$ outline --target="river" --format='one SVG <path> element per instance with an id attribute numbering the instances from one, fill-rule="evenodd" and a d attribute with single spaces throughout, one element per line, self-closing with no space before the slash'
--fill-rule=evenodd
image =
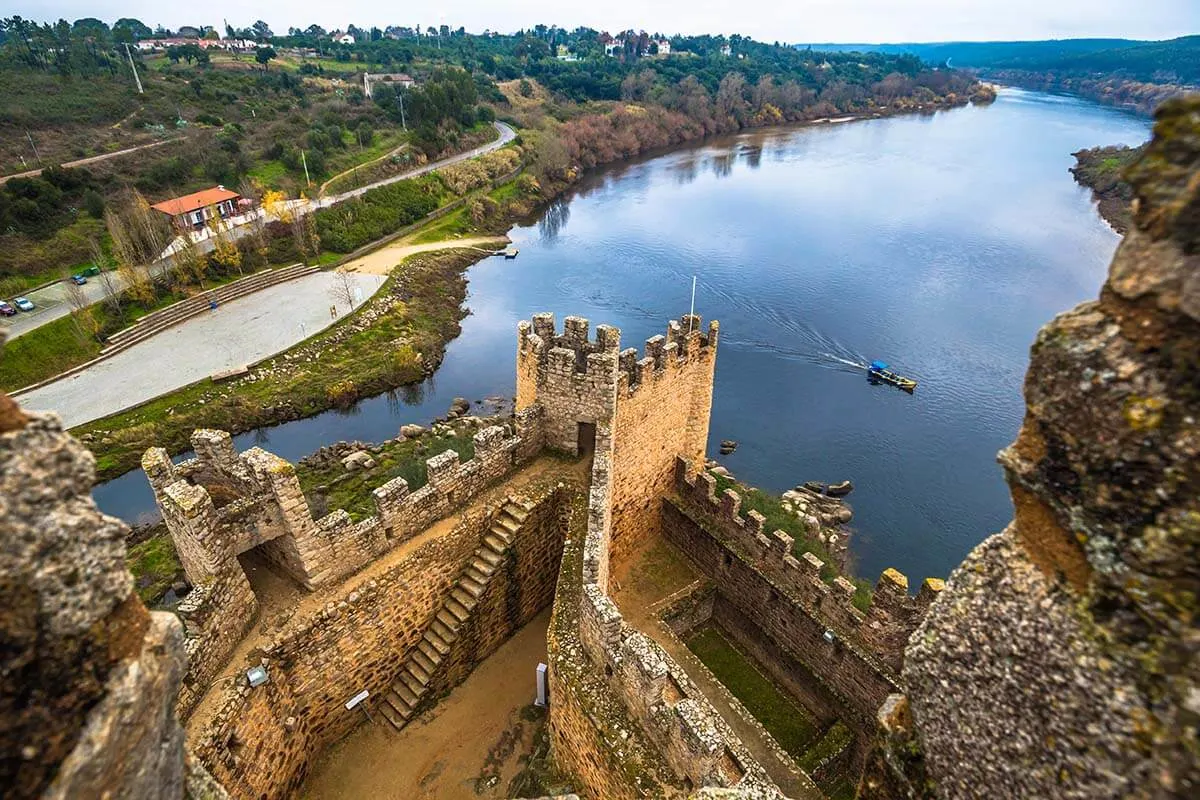
<path id="1" fill-rule="evenodd" d="M 293 461 L 333 441 L 388 439 L 405 422 L 423 422 L 444 413 L 452 398 L 513 394 L 517 321 L 541 310 L 620 326 L 623 346 L 638 346 L 688 308 L 692 275 L 697 277 L 696 313 L 722 321 L 709 452 L 724 438 L 739 441 L 737 452 L 720 460 L 742 480 L 778 492 L 806 480 L 852 480 L 857 571 L 872 580 L 889 565 L 907 573 L 913 586 L 926 575 L 945 576 L 977 542 L 1005 526 L 1013 510 L 994 454 L 1014 438 L 1023 414 L 1021 386 L 1035 332 L 1055 314 L 1096 295 L 1119 238 L 1096 214 L 1088 194 L 1067 173 L 1077 148 L 1120 143 L 1135 145 L 1148 138 L 1150 121 L 1074 98 L 1005 88 L 991 106 L 799 129 L 774 129 L 718 139 L 597 172 L 543 214 L 537 223 L 510 232 L 521 253 L 517 260 L 485 259 L 469 271 L 469 315 L 434 379 L 419 388 L 365 400 L 350 412 L 333 412 L 235 437 L 239 450 L 258 444 Z M 139 469 L 95 489 L 100 508 L 133 522 L 153 513 L 153 501 L 143 473 Z M 913 395 L 866 383 L 863 373 L 840 360 L 882 359 L 921 383 Z"/>

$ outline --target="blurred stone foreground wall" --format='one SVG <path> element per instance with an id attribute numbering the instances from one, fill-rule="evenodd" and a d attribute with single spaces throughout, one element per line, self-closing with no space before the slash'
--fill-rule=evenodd
<path id="1" fill-rule="evenodd" d="M 185 758 L 184 737 L 173 708 L 184 666 L 182 628 L 173 614 L 148 612 L 136 594 L 125 561 L 127 527 L 95 509 L 90 494 L 94 479 L 94 457 L 63 430 L 56 415 L 24 413 L 7 396 L 0 394 L 0 701 L 0 793 L 7 797 L 83 798 L 92 797 L 135 798 L 225 797 L 225 792 Z"/>
<path id="2" fill-rule="evenodd" d="M 1088 798 L 1200 796 L 1197 726 L 1200 718 L 1200 632 L 1196 626 L 1200 574 L 1200 95 L 1162 105 L 1149 150 L 1127 175 L 1136 192 L 1135 225 L 1120 246 L 1098 301 L 1083 304 L 1051 321 L 1037 336 L 1025 385 L 1027 414 L 1016 442 L 1000 454 L 1017 513 L 1008 528 L 979 545 L 956 571 L 908 645 L 903 676 L 906 696 L 893 696 L 881 711 L 882 739 L 864 778 L 859 797 L 1031 797 Z"/>

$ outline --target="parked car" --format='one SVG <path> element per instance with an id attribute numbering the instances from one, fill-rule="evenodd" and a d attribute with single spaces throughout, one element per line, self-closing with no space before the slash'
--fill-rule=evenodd
<path id="1" fill-rule="evenodd" d="M 7 302 L 0 300 L 0 315 L 9 317 L 17 315 L 17 310 Z"/>
<path id="2" fill-rule="evenodd" d="M 81 274 L 75 274 L 70 277 L 71 282 L 76 285 L 82 285 L 87 283 L 87 280 L 85 276 Z"/>
<path id="3" fill-rule="evenodd" d="M 19 310 L 28 312 L 34 310 L 35 306 L 33 302 L 24 297 L 18 297 L 14 299 L 14 304 Z"/>

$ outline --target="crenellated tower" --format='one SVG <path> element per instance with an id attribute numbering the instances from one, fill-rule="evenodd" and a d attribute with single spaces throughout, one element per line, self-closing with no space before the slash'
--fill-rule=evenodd
<path id="1" fill-rule="evenodd" d="M 517 409 L 541 407 L 547 446 L 574 453 L 590 450 L 611 462 L 611 504 L 614 556 L 661 527 L 657 500 L 672 487 L 675 459 L 681 456 L 698 467 L 703 465 L 708 434 L 719 325 L 715 320 L 703 327 L 701 317 L 690 314 L 669 322 L 665 333 L 647 339 L 642 356 L 635 348 L 620 349 L 620 330 L 609 325 L 597 325 L 595 339 L 589 339 L 589 321 L 579 317 L 566 317 L 562 333 L 557 332 L 553 314 L 543 313 L 518 324 Z"/>

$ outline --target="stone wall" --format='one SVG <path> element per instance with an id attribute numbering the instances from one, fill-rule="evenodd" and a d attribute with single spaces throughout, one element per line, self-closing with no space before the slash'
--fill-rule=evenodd
<path id="1" fill-rule="evenodd" d="M 705 471 L 691 478 L 689 465 L 681 459 L 675 464 L 675 497 L 663 503 L 663 514 L 668 518 L 667 537 L 694 560 L 712 579 L 723 578 L 737 561 L 759 575 L 764 589 L 753 596 L 785 596 L 814 621 L 816 628 L 830 629 L 891 682 L 895 681 L 903 661 L 904 646 L 944 584 L 940 579 L 927 578 L 916 598 L 909 596 L 907 577 L 893 569 L 885 570 L 875 585 L 870 606 L 865 613 L 853 605 L 855 586 L 842 576 L 827 584 L 820 578 L 824 563 L 810 552 L 797 559 L 792 554 L 794 539 L 782 531 L 765 532 L 763 516 L 752 510 L 743 517 L 740 512 L 741 497 L 729 488 L 719 499 L 715 493 L 716 480 Z M 864 710 L 871 717 L 886 693 Z M 683 524 L 681 517 L 691 521 L 692 525 Z"/>
<path id="2" fill-rule="evenodd" d="M 361 709 L 346 710 L 344 703 L 364 688 L 371 693 L 368 705 L 380 702 L 474 553 L 500 505 L 469 516 L 449 532 L 423 543 L 388 570 L 351 580 L 336 600 L 291 622 L 286 630 L 239 667 L 265 663 L 271 680 L 251 690 L 243 678 L 222 693 L 218 711 L 198 735 L 195 753 L 236 796 L 278 798 L 293 796 L 306 778 L 313 758 L 365 719 Z M 568 487 L 551 485 L 529 498 L 535 507 L 514 536 L 509 557 L 493 577 L 437 680 L 432 697 L 450 689 L 476 665 L 552 600 L 556 575 L 552 565 L 558 558 L 563 542 L 562 510 L 570 493 Z"/>
<path id="3" fill-rule="evenodd" d="M 475 457 L 463 464 L 452 449 L 427 460 L 428 484 L 411 493 L 405 479 L 395 478 L 373 491 L 377 514 L 356 523 L 341 509 L 314 521 L 292 464 L 257 447 L 237 455 L 228 432 L 198 429 L 191 438 L 196 457 L 174 466 L 164 449 L 152 447 L 143 457 L 143 465 L 186 573 L 196 588 L 179 610 L 186 623 L 189 662 L 179 705 L 180 714 L 188 716 L 255 618 L 257 603 L 236 555 L 254 547 L 281 571 L 308 589 L 341 581 L 466 503 L 478 493 L 536 455 L 544 441 L 539 407 L 518 414 L 516 436 L 507 436 L 498 425 L 478 431 L 474 437 Z M 229 502 L 218 508 L 208 487 Z"/>
<path id="4" fill-rule="evenodd" d="M 554 742 L 573 741 L 585 747 L 594 746 L 611 727 L 603 722 L 579 719 L 579 713 L 597 699 L 583 682 L 603 684 L 609 705 L 615 699 L 621 708 L 620 717 L 631 719 L 674 776 L 670 782 L 690 789 L 703 786 L 734 787 L 760 792 L 763 798 L 782 795 L 679 665 L 656 643 L 627 624 L 608 594 L 608 557 L 613 519 L 611 514 L 612 472 L 609 452 L 599 449 L 594 456 L 578 596 L 578 651 L 588 659 L 586 667 L 555 676 L 564 666 L 560 658 L 550 664 L 551 678 L 558 690 L 574 699 L 561 707 L 551 702 L 550 725 Z M 602 798 L 613 780 L 598 767 L 605 760 L 590 750 L 566 754 L 561 746 L 554 752 L 562 767 L 573 771 L 584 794 Z M 602 426 L 597 432 L 597 442 L 612 442 L 611 433 Z"/>
<path id="5" fill-rule="evenodd" d="M 1099 299 L 1062 314 L 1037 334 L 1025 386 L 1026 416 L 1015 444 L 1000 455 L 1016 508 L 1013 524 L 978 546 L 955 572 L 908 646 L 903 676 L 908 698 L 892 698 L 880 719 L 880 746 L 862 783 L 860 797 L 933 796 L 944 798 L 977 797 L 984 786 L 991 797 L 1152 798 L 1195 796 L 1200 792 L 1200 675 L 1196 634 L 1200 573 L 1200 244 L 1200 96 L 1163 103 L 1148 150 L 1125 174 L 1134 191 L 1134 226 L 1118 249 Z"/>
<path id="6" fill-rule="evenodd" d="M 714 321 L 702 332 L 700 317 L 686 317 L 669 323 L 667 335 L 653 337 L 646 342 L 645 357 L 639 360 L 636 351 L 629 348 L 620 354 L 620 374 L 614 433 L 614 449 L 619 455 L 613 462 L 612 526 L 613 536 L 610 556 L 619 559 L 660 531 L 659 499 L 672 491 L 676 459 L 681 457 L 701 466 L 704 462 L 709 427 L 719 325 Z"/>
<path id="7" fill-rule="evenodd" d="M 125 565 L 125 525 L 98 512 L 90 496 L 95 474 L 93 457 L 63 430 L 56 414 L 23 413 L 8 397 L 0 393 L 0 515 L 4 528 L 0 563 L 0 779 L 5 798 L 75 798 L 79 797 L 178 798 L 185 796 L 183 733 L 173 712 L 174 696 L 184 667 L 180 624 L 169 614 L 149 613 L 134 593 L 132 579 Z"/>
<path id="8" fill-rule="evenodd" d="M 830 626 L 812 608 L 782 585 L 776 584 L 739 552 L 711 536 L 700 523 L 687 515 L 676 502 L 666 498 L 663 502 L 664 536 L 717 584 L 719 595 L 743 614 L 753 619 L 768 639 L 802 664 L 839 701 L 836 715 L 855 722 L 860 731 L 868 734 L 873 727 L 876 710 L 889 694 L 898 690 L 898 684 L 888 667 L 853 641 L 835 634 L 831 643 L 824 635 Z M 814 571 L 810 578 L 827 589 Z"/>

